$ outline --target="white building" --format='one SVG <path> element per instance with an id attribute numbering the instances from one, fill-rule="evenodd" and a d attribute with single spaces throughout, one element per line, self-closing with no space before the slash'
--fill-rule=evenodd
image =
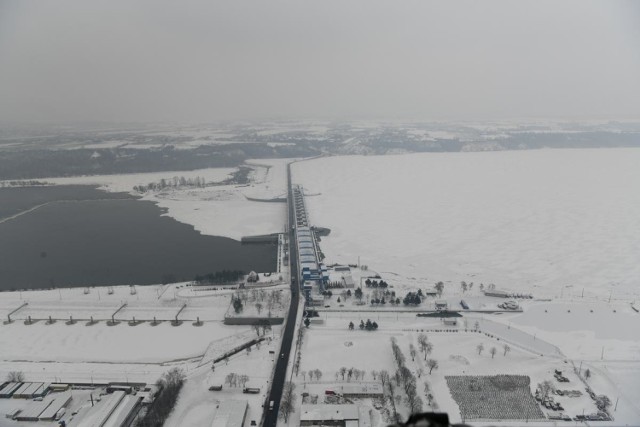
<path id="1" fill-rule="evenodd" d="M 225 400 L 218 405 L 211 427 L 242 427 L 244 424 L 248 407 L 248 400 Z"/>
<path id="2" fill-rule="evenodd" d="M 300 426 L 320 426 L 361 427 L 371 427 L 371 419 L 370 410 L 355 404 L 338 404 L 334 405 L 328 404 L 302 404 L 300 412 Z"/>

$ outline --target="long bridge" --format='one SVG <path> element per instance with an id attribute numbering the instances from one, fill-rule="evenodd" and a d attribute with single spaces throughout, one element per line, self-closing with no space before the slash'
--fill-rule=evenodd
<path id="1" fill-rule="evenodd" d="M 291 180 L 291 169 L 290 164 L 287 167 L 288 198 L 288 216 L 287 225 L 289 245 L 290 278 L 291 282 L 291 302 L 282 339 L 280 354 L 276 356 L 276 365 L 270 392 L 264 406 L 264 413 L 265 413 L 263 425 L 266 427 L 276 427 L 281 399 L 286 376 L 288 363 L 293 341 L 296 320 L 298 311 L 300 278 L 299 271 L 299 263 L 296 240 L 296 209 L 294 201 L 294 192 Z M 273 402 L 272 408 L 269 402 Z"/>

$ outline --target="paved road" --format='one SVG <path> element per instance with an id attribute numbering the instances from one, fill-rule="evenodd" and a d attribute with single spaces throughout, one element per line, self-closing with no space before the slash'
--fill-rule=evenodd
<path id="1" fill-rule="evenodd" d="M 294 232 L 291 227 L 291 224 L 295 224 L 295 212 L 294 212 L 290 164 L 287 168 L 288 194 L 288 222 L 291 286 L 292 298 L 283 336 L 280 353 L 283 357 L 276 355 L 276 366 L 269 396 L 265 405 L 264 427 L 276 427 L 280 402 L 286 377 L 288 361 L 293 342 L 294 332 L 299 300 L 298 283 L 299 278 L 298 271 L 298 256 Z M 274 401 L 274 406 L 272 410 L 269 409 L 269 402 Z"/>

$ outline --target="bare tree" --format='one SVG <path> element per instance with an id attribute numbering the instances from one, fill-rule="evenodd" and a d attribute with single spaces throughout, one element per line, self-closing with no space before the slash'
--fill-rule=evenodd
<path id="1" fill-rule="evenodd" d="M 301 373 L 302 377 L 303 375 L 303 380 L 306 381 L 306 371 L 303 370 Z"/>
<path id="2" fill-rule="evenodd" d="M 429 369 L 429 374 L 431 374 L 433 370 L 438 368 L 438 363 L 436 360 L 432 359 L 428 359 L 426 364 Z"/>
<path id="3" fill-rule="evenodd" d="M 344 381 L 346 372 L 347 372 L 347 368 L 345 367 L 341 367 L 339 371 L 341 376 L 342 376 L 342 380 Z"/>
<path id="4" fill-rule="evenodd" d="M 497 352 L 497 351 L 496 347 L 491 347 L 490 352 L 490 353 L 492 357 L 492 359 L 493 359 L 495 355 Z"/>
<path id="5" fill-rule="evenodd" d="M 428 341 L 428 338 L 426 334 L 422 333 L 420 333 L 417 338 L 418 343 L 421 350 L 421 351 L 425 351 L 425 346 Z"/>
<path id="6" fill-rule="evenodd" d="M 321 379 L 323 374 L 321 373 L 323 372 L 318 369 L 317 369 L 314 371 L 316 379 L 318 381 L 322 380 Z"/>
<path id="7" fill-rule="evenodd" d="M 427 360 L 427 356 L 433 351 L 433 344 L 429 342 L 426 334 L 422 333 L 418 335 L 418 343 L 422 352 L 424 353 L 424 358 L 425 362 Z"/>
<path id="8" fill-rule="evenodd" d="M 372 370 L 371 373 L 372 376 L 374 381 L 377 379 L 378 372 L 374 370 Z"/>
<path id="9" fill-rule="evenodd" d="M 595 401 L 598 408 L 603 408 L 603 409 L 606 413 L 609 407 L 610 407 L 612 402 L 611 401 L 609 397 L 605 395 L 600 395 L 596 397 Z"/>
<path id="10" fill-rule="evenodd" d="M 420 367 L 420 368 L 417 369 L 417 373 L 419 379 L 424 372 L 424 369 Z"/>
<path id="11" fill-rule="evenodd" d="M 242 387 L 244 388 L 249 380 L 249 376 L 247 375 L 240 375 L 239 377 L 239 381 Z"/>
<path id="12" fill-rule="evenodd" d="M 287 423 L 290 415 L 295 409 L 296 402 L 295 385 L 291 382 L 286 382 L 283 388 L 283 392 L 279 410 L 280 410 L 280 414 L 284 419 L 285 423 Z"/>
<path id="13" fill-rule="evenodd" d="M 416 414 L 422 412 L 423 406 L 423 402 L 422 400 L 419 396 L 415 395 L 410 396 L 412 397 L 408 397 L 409 403 L 409 407 L 411 411 L 411 413 Z"/>
<path id="14" fill-rule="evenodd" d="M 254 322 L 253 324 L 252 322 L 252 327 L 255 329 L 257 336 L 260 336 L 260 330 L 261 326 L 258 322 Z"/>
<path id="15" fill-rule="evenodd" d="M 25 376 L 23 372 L 21 371 L 12 371 L 7 374 L 7 381 L 12 382 L 24 382 L 25 380 Z"/>
<path id="16" fill-rule="evenodd" d="M 554 385 L 551 381 L 547 380 L 537 385 L 540 390 L 543 399 L 547 397 L 548 397 L 549 393 L 555 389 Z"/>
<path id="17" fill-rule="evenodd" d="M 476 348 L 478 352 L 479 356 L 481 354 L 484 349 L 484 345 L 481 343 L 479 344 L 478 344 Z"/>
<path id="18" fill-rule="evenodd" d="M 443 292 L 444 287 L 444 283 L 441 281 L 440 281 L 435 284 L 435 288 L 437 292 L 439 297 L 441 297 Z"/>
<path id="19" fill-rule="evenodd" d="M 417 353 L 415 346 L 411 343 L 409 347 L 410 347 L 410 354 L 412 358 L 412 361 L 415 361 L 415 357 Z"/>
<path id="20" fill-rule="evenodd" d="M 259 302 L 255 304 L 256 309 L 258 313 L 259 316 L 263 308 L 263 305 Z"/>
<path id="21" fill-rule="evenodd" d="M 386 384 L 388 384 L 390 377 L 388 371 L 384 370 L 381 370 L 378 375 L 382 384 L 383 388 Z"/>
<path id="22" fill-rule="evenodd" d="M 312 381 L 313 379 L 313 377 L 315 372 L 313 370 L 309 370 L 308 372 L 309 380 Z"/>
<path id="23" fill-rule="evenodd" d="M 229 373 L 225 378 L 225 383 L 228 383 L 230 387 L 234 385 L 235 387 L 237 374 L 233 373 Z"/>
<path id="24" fill-rule="evenodd" d="M 504 344 L 503 347 L 504 352 L 503 356 L 506 356 L 508 352 L 512 351 L 511 350 L 511 348 L 508 344 Z"/>

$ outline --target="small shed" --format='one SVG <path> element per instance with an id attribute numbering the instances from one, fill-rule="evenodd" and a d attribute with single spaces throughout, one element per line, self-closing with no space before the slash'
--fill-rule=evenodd
<path id="1" fill-rule="evenodd" d="M 342 281 L 345 288 L 353 288 L 355 287 L 355 283 L 351 275 L 349 274 L 344 274 L 342 277 Z"/>
<path id="2" fill-rule="evenodd" d="M 448 309 L 448 305 L 447 301 L 443 300 L 439 300 L 435 301 L 435 306 L 436 310 L 441 311 L 446 310 Z"/>
<path id="3" fill-rule="evenodd" d="M 489 290 L 484 292 L 485 296 L 495 297 L 502 298 L 507 298 L 511 296 L 508 292 L 499 290 Z"/>

